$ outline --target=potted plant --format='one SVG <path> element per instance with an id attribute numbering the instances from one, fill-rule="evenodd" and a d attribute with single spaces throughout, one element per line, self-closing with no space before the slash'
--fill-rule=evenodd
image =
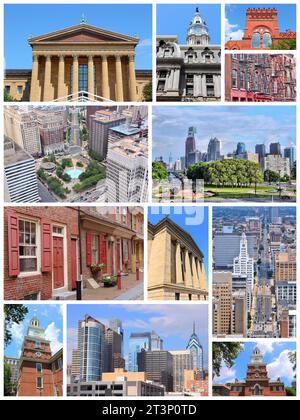
<path id="1" fill-rule="evenodd" d="M 116 277 L 114 276 L 106 276 L 102 278 L 101 282 L 102 282 L 104 287 L 115 287 L 117 283 Z"/>
<path id="2" fill-rule="evenodd" d="M 104 264 L 92 264 L 90 267 L 92 274 L 95 280 L 97 279 L 99 273 L 101 273 L 104 267 Z"/>

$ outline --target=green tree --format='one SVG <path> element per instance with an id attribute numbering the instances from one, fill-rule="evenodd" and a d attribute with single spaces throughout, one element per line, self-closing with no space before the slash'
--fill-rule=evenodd
<path id="1" fill-rule="evenodd" d="M 37 172 L 37 176 L 41 179 L 46 181 L 47 179 L 47 175 L 43 169 L 41 167 Z"/>
<path id="2" fill-rule="evenodd" d="M 152 179 L 158 180 L 163 181 L 161 180 L 165 180 L 168 178 L 168 174 L 167 170 L 164 165 L 160 162 L 152 162 Z"/>
<path id="3" fill-rule="evenodd" d="M 274 171 L 268 170 L 267 169 L 264 173 L 264 181 L 267 182 L 278 182 L 280 179 L 280 174 Z"/>
<path id="4" fill-rule="evenodd" d="M 294 373 L 294 378 L 296 378 L 297 364 L 297 356 L 296 351 L 293 351 L 289 353 L 289 360 L 292 365 Z"/>
<path id="5" fill-rule="evenodd" d="M 103 157 L 97 152 L 93 150 L 89 149 L 89 155 L 92 159 L 100 162 L 103 161 Z"/>
<path id="6" fill-rule="evenodd" d="M 143 97 L 146 102 L 151 102 L 152 100 L 152 81 L 151 81 L 145 85 L 143 89 Z"/>
<path id="7" fill-rule="evenodd" d="M 24 320 L 28 312 L 28 308 L 25 306 L 21 304 L 8 304 L 4 305 L 4 314 L 5 318 L 4 327 L 5 328 L 4 335 L 4 342 L 5 346 L 9 345 L 12 341 L 12 337 L 11 328 L 13 323 L 19 324 Z"/>
<path id="8" fill-rule="evenodd" d="M 292 169 L 291 174 L 291 178 L 294 180 L 296 180 L 297 176 L 296 161 Z"/>
<path id="9" fill-rule="evenodd" d="M 215 342 L 213 345 L 213 376 L 220 376 L 221 369 L 223 364 L 229 368 L 233 366 L 235 361 L 239 354 L 243 351 L 244 347 L 242 343 L 235 342 L 219 343 Z"/>
<path id="10" fill-rule="evenodd" d="M 16 102 L 16 101 L 12 96 L 7 93 L 6 89 L 4 89 L 4 102 Z"/>
<path id="11" fill-rule="evenodd" d="M 4 395 L 7 396 L 12 396 L 13 392 L 13 384 L 11 380 L 12 375 L 11 372 L 10 366 L 4 361 Z"/>
<path id="12" fill-rule="evenodd" d="M 272 43 L 271 49 L 274 50 L 296 50 L 296 38 L 294 39 L 288 39 L 277 41 Z"/>

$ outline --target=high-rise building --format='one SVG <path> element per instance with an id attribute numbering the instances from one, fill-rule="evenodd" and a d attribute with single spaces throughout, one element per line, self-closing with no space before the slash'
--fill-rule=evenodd
<path id="1" fill-rule="evenodd" d="M 258 156 L 259 160 L 259 163 L 263 171 L 264 169 L 264 161 L 266 154 L 266 149 L 265 144 L 257 144 L 255 147 L 255 152 Z"/>
<path id="2" fill-rule="evenodd" d="M 125 361 L 122 357 L 123 345 L 123 337 L 117 332 L 109 328 L 106 328 L 105 333 L 105 338 L 104 359 L 104 363 L 103 372 L 113 372 L 117 368 L 125 368 Z"/>
<path id="3" fill-rule="evenodd" d="M 105 362 L 104 354 L 105 348 L 105 326 L 100 322 L 90 316 L 87 315 L 84 320 L 80 321 L 80 334 L 79 338 L 80 346 L 80 381 L 84 382 L 100 380 L 101 375 L 104 370 Z"/>
<path id="4" fill-rule="evenodd" d="M 166 351 L 161 351 L 157 350 L 153 351 L 149 351 L 142 349 L 137 355 L 138 372 L 146 372 L 148 380 L 165 386 L 166 392 L 173 392 L 173 358 L 170 352 Z"/>
<path id="5" fill-rule="evenodd" d="M 207 154 L 207 160 L 208 162 L 213 161 L 217 161 L 221 160 L 221 141 L 216 138 L 211 138 L 208 145 Z"/>
<path id="6" fill-rule="evenodd" d="M 67 127 L 67 113 L 66 108 L 62 106 L 58 106 L 54 107 L 47 106 L 43 107 L 34 108 L 34 113 L 37 120 L 41 142 L 42 150 L 44 155 L 52 154 L 64 151 L 64 141 L 65 131 Z"/>
<path id="7" fill-rule="evenodd" d="M 128 371 L 131 372 L 137 372 L 138 370 L 137 356 L 142 350 L 143 349 L 147 351 L 151 351 L 151 334 L 150 332 L 146 332 L 144 333 L 131 333 L 129 340 L 128 363 Z"/>
<path id="8" fill-rule="evenodd" d="M 52 354 L 51 347 L 51 343 L 45 337 L 45 329 L 41 327 L 38 319 L 34 316 L 31 320 L 23 342 L 21 353 L 19 369 L 18 396 L 32 396 L 36 397 L 43 396 L 63 396 L 63 360 L 62 349 L 55 354 Z"/>
<path id="9" fill-rule="evenodd" d="M 278 154 L 274 155 L 270 154 L 265 157 L 264 169 L 278 173 L 281 177 L 286 176 L 290 177 L 290 163 L 289 158 L 285 158 L 281 157 L 282 156 Z"/>
<path id="10" fill-rule="evenodd" d="M 159 350 L 163 350 L 163 341 L 158 334 L 157 334 L 153 331 L 152 330 L 150 337 L 150 343 L 151 349 L 152 351 Z"/>
<path id="11" fill-rule="evenodd" d="M 253 258 L 250 258 L 248 253 L 247 238 L 245 232 L 243 232 L 240 242 L 240 251 L 238 256 L 234 258 L 233 267 L 233 276 L 247 276 L 247 296 L 248 310 L 250 311 L 252 303 L 252 291 L 254 283 L 254 262 Z"/>
<path id="12" fill-rule="evenodd" d="M 233 292 L 232 296 L 233 300 L 233 319 L 234 329 L 233 331 L 235 335 L 246 338 L 247 337 L 248 319 L 247 295 L 246 290 L 239 290 Z"/>
<path id="13" fill-rule="evenodd" d="M 193 328 L 193 332 L 191 336 L 187 345 L 187 350 L 190 350 L 192 356 L 193 362 L 193 368 L 198 368 L 203 378 L 204 368 L 204 359 L 203 348 L 200 342 L 198 335 L 196 334 L 195 323 L 194 321 Z"/>
<path id="14" fill-rule="evenodd" d="M 13 385 L 17 384 L 18 383 L 19 373 L 19 369 L 20 359 L 15 357 L 9 357 L 5 356 L 4 359 L 5 364 L 6 364 L 9 366 L 11 375 L 10 380 Z"/>
<path id="15" fill-rule="evenodd" d="M 174 392 L 184 392 L 184 376 L 185 370 L 193 370 L 193 361 L 192 356 L 190 350 L 180 350 L 178 351 L 169 351 L 173 358 L 173 388 Z"/>
<path id="16" fill-rule="evenodd" d="M 275 281 L 284 282 L 292 281 L 296 281 L 297 277 L 296 256 L 296 252 L 291 250 L 287 252 L 280 252 L 276 254 L 275 259 Z"/>
<path id="17" fill-rule="evenodd" d="M 236 155 L 240 155 L 241 154 L 246 153 L 246 147 L 245 143 L 239 142 L 238 142 L 236 150 Z"/>
<path id="18" fill-rule="evenodd" d="M 290 167 L 290 172 L 294 168 L 296 160 L 296 148 L 294 147 L 288 147 L 284 149 L 284 158 L 288 158 L 289 159 Z"/>
<path id="19" fill-rule="evenodd" d="M 269 149 L 269 154 L 272 155 L 277 155 L 282 156 L 281 148 L 281 144 L 278 142 L 276 143 L 271 143 Z"/>
<path id="20" fill-rule="evenodd" d="M 194 162 L 190 163 L 190 157 L 189 155 L 195 152 L 196 148 L 196 141 L 195 137 L 196 131 L 197 131 L 195 127 L 189 127 L 188 134 L 185 144 L 185 167 L 187 168 L 192 164 L 196 162 Z"/>
<path id="21" fill-rule="evenodd" d="M 148 197 L 148 143 L 142 139 L 134 139 L 127 137 L 110 147 L 107 154 L 107 170 L 106 174 L 107 196 L 107 200 L 110 202 L 146 202 Z"/>
<path id="22" fill-rule="evenodd" d="M 216 233 L 214 237 L 214 266 L 215 270 L 220 271 L 232 271 L 234 258 L 239 254 L 241 237 L 238 233 Z M 246 234 L 247 240 L 247 251 L 250 257 L 256 259 L 258 258 L 258 246 L 257 239 L 256 235 Z"/>
<path id="23" fill-rule="evenodd" d="M 72 352 L 72 356 L 71 375 L 71 382 L 78 382 L 80 379 L 80 349 L 73 349 Z"/>
<path id="24" fill-rule="evenodd" d="M 104 160 L 107 156 L 108 144 L 108 136 L 110 128 L 118 126 L 126 122 L 126 117 L 114 110 L 101 110 L 92 115 L 89 118 L 89 125 L 90 129 L 89 134 L 89 149 L 93 151 L 98 153 Z"/>
<path id="25" fill-rule="evenodd" d="M 4 109 L 4 133 L 7 137 L 11 139 L 32 156 L 39 156 L 41 153 L 41 144 L 38 123 L 36 118 L 30 107 L 10 106 L 6 106 Z"/>
<path id="26" fill-rule="evenodd" d="M 32 203 L 40 201 L 36 171 L 35 162 L 31 155 L 10 139 L 4 136 L 4 196 L 6 202 L 25 203 Z"/>
<path id="27" fill-rule="evenodd" d="M 220 272 L 214 271 L 213 274 L 213 334 L 216 336 L 222 336 L 231 335 L 233 331 L 233 321 L 232 308 L 233 304 L 232 293 L 232 274 L 229 272 Z"/>

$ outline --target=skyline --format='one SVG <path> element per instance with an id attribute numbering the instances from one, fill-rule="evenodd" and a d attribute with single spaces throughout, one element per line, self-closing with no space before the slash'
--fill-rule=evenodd
<path id="1" fill-rule="evenodd" d="M 187 214 L 187 210 L 182 207 L 177 207 L 175 208 L 167 206 L 168 213 L 163 213 L 161 207 L 149 207 L 148 215 L 148 219 L 152 224 L 156 224 L 160 221 L 167 216 L 181 227 L 190 234 L 204 255 L 204 263 L 206 275 L 209 283 L 209 274 L 208 241 L 208 207 L 188 207 L 189 211 Z M 174 210 L 176 211 L 180 211 L 180 209 L 184 209 L 180 214 L 174 214 Z M 159 214 L 157 214 L 157 209 L 159 209 Z"/>
<path id="2" fill-rule="evenodd" d="M 288 387 L 294 380 L 292 366 L 289 361 L 288 356 L 289 351 L 293 351 L 296 350 L 296 344 L 287 342 L 280 343 L 276 342 L 259 342 L 248 342 L 244 343 L 244 351 L 239 354 L 232 368 L 228 368 L 223 363 L 221 370 L 220 377 L 215 377 L 213 381 L 214 384 L 223 384 L 236 381 L 234 379 L 243 380 L 246 378 L 247 363 L 249 363 L 254 347 L 257 345 L 263 354 L 265 363 L 267 364 L 267 368 L 270 380 L 276 380 L 280 377 Z"/>
<path id="3" fill-rule="evenodd" d="M 237 106 L 216 106 L 212 107 L 172 106 L 161 107 L 153 106 L 153 130 L 152 153 L 153 159 L 162 156 L 167 163 L 171 152 L 174 161 L 185 155 L 185 142 L 188 132 L 188 128 L 193 126 L 197 128 L 196 139 L 196 146 L 202 152 L 206 152 L 208 144 L 210 139 L 216 137 L 221 141 L 221 154 L 233 153 L 238 142 L 244 142 L 248 151 L 255 152 L 255 145 L 264 143 L 268 149 L 270 143 L 280 142 L 283 147 L 295 146 L 296 132 L 296 107 L 276 106 L 249 106 L 245 107 Z"/>
<path id="4" fill-rule="evenodd" d="M 23 321 L 19 324 L 14 323 L 11 328 L 12 336 L 12 341 L 8 346 L 4 348 L 4 354 L 8 357 L 20 357 L 21 349 L 31 318 L 35 316 L 39 319 L 41 327 L 45 329 L 45 338 L 50 341 L 51 350 L 53 355 L 55 353 L 63 347 L 63 306 L 58 304 L 50 304 L 46 306 L 44 305 L 24 304 L 28 309 L 28 313 Z"/>
<path id="5" fill-rule="evenodd" d="M 27 40 L 29 36 L 37 36 L 63 29 L 67 27 L 78 25 L 82 16 L 87 20 L 87 24 L 111 31 L 130 36 L 138 35 L 140 39 L 138 46 L 136 48 L 136 69 L 152 69 L 152 6 L 148 4 L 72 4 L 10 4 L 4 6 L 4 19 L 5 23 L 4 32 L 4 43 L 5 65 L 6 69 L 30 69 L 32 65 L 32 52 Z M 18 54 L 15 54 L 16 46 L 18 47 Z M 24 16 L 26 16 L 26 25 L 24 25 Z"/>
<path id="6" fill-rule="evenodd" d="M 288 28 L 295 32 L 296 28 L 296 22 L 295 18 L 296 14 L 295 4 L 271 4 L 273 3 L 261 4 L 257 3 L 257 4 L 250 3 L 248 4 L 229 4 L 225 5 L 225 41 L 227 41 L 231 38 L 233 40 L 241 40 L 243 36 L 246 19 L 246 9 L 249 7 L 265 7 L 276 8 L 278 12 L 278 22 L 279 32 L 285 32 Z"/>
<path id="7" fill-rule="evenodd" d="M 77 343 L 77 329 L 78 321 L 83 319 L 88 314 L 107 326 L 111 319 L 117 318 L 122 321 L 124 332 L 124 353 L 126 364 L 128 360 L 129 337 L 131 332 L 143 332 L 154 331 L 164 340 L 164 350 L 185 350 L 189 339 L 193 331 L 193 322 L 196 322 L 196 332 L 204 349 L 204 365 L 207 370 L 208 363 L 208 305 L 182 305 L 182 310 L 186 317 L 178 317 L 179 306 L 173 304 L 167 305 L 160 304 L 150 305 L 146 304 L 132 305 L 69 305 L 67 311 L 67 357 L 68 365 L 71 361 L 72 351 L 75 347 Z"/>
<path id="8" fill-rule="evenodd" d="M 166 35 L 177 35 L 178 37 L 179 44 L 186 44 L 187 28 L 195 13 L 196 6 L 199 6 L 199 11 L 201 16 L 206 22 L 208 26 L 210 38 L 210 45 L 217 45 L 221 43 L 221 16 L 220 18 L 221 10 L 219 4 L 199 4 L 201 5 L 196 4 L 157 4 L 157 36 Z M 173 19 L 169 19 L 171 15 Z"/>

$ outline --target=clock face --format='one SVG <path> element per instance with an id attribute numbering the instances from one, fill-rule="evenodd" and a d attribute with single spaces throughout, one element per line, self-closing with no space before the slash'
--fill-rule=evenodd
<path id="1" fill-rule="evenodd" d="M 40 330 L 31 329 L 30 331 L 30 335 L 36 337 L 41 337 L 43 336 L 43 332 L 39 331 Z"/>
<path id="2" fill-rule="evenodd" d="M 41 352 L 36 352 L 35 355 L 38 359 L 39 358 L 42 356 Z"/>

